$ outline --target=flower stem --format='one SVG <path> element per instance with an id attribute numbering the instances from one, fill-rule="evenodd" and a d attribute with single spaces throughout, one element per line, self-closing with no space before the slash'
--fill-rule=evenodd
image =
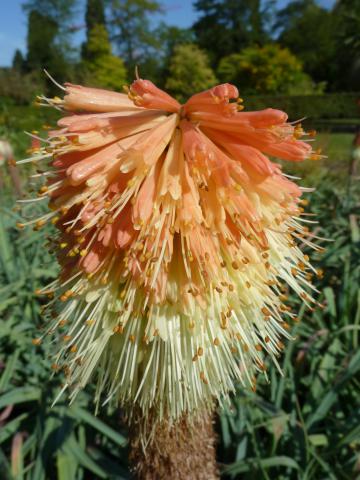
<path id="1" fill-rule="evenodd" d="M 140 480 L 215 480 L 220 477 L 216 463 L 216 451 L 215 447 L 216 439 L 213 427 L 213 414 L 203 413 L 190 420 L 185 414 L 178 422 L 170 424 L 167 419 L 155 424 L 156 416 L 149 415 L 146 419 L 138 412 L 133 417 L 130 427 L 130 462 L 136 478 Z"/>

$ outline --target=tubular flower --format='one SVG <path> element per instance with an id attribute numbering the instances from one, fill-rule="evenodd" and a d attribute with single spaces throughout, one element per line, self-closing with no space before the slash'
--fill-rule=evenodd
<path id="1" fill-rule="evenodd" d="M 64 112 L 56 130 L 50 132 L 44 148 L 37 149 L 28 161 L 45 161 L 50 168 L 42 173 L 46 182 L 39 192 L 39 198 L 50 198 L 50 212 L 33 222 L 38 229 L 48 220 L 57 226 L 58 236 L 54 241 L 61 269 L 60 278 L 40 293 L 49 294 L 47 333 L 55 333 L 61 344 L 53 369 L 64 369 L 71 399 L 97 374 L 97 400 L 139 406 L 146 413 L 151 407 L 162 417 L 178 418 L 181 414 L 224 402 L 239 380 L 246 387 L 255 389 L 256 373 L 266 374 L 265 358 L 270 357 L 275 363 L 283 346 L 282 338 L 290 338 L 289 321 L 297 321 L 296 316 L 284 302 L 286 285 L 295 291 L 311 309 L 315 302 L 310 293 L 313 268 L 299 247 L 300 242 L 320 250 L 311 240 L 300 198 L 304 189 L 295 185 L 267 155 L 293 161 L 320 157 L 300 136 L 306 135 L 301 126 L 288 123 L 285 112 L 272 109 L 244 113 L 236 86 L 224 84 L 194 95 L 183 106 L 148 80 L 137 79 L 124 94 L 66 84 L 64 99 L 40 99 L 40 103 L 50 104 Z"/>

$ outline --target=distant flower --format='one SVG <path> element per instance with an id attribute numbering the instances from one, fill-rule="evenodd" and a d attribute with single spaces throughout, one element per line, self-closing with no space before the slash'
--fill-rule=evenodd
<path id="1" fill-rule="evenodd" d="M 173 417 L 226 400 L 238 381 L 255 389 L 257 372 L 266 373 L 266 357 L 275 361 L 283 347 L 282 338 L 290 338 L 289 323 L 298 319 L 286 303 L 285 286 L 290 286 L 310 308 L 314 302 L 310 294 L 313 269 L 299 247 L 300 243 L 312 246 L 303 214 L 302 190 L 283 174 L 281 166 L 270 161 L 267 155 L 293 161 L 319 158 L 320 153 L 312 151 L 310 144 L 298 139 L 305 134 L 300 125 L 288 124 L 285 112 L 272 109 L 245 113 L 236 86 L 224 84 L 194 95 L 183 106 L 149 81 L 137 79 L 128 90 L 128 95 L 67 84 L 64 99 L 40 99 L 40 103 L 50 104 L 68 114 L 58 121 L 58 129 L 50 132 L 45 146 L 27 161 L 46 161 L 50 169 L 43 174 L 47 183 L 39 190 L 39 197 L 49 197 L 51 212 L 34 222 L 37 229 L 50 220 L 60 231 L 54 243 L 62 270 L 59 280 L 41 292 L 50 295 L 48 333 L 54 333 L 63 341 L 53 367 L 64 370 L 72 398 L 97 374 L 97 403 L 103 390 L 107 392 L 106 400 L 128 404 L 138 403 L 145 412 L 154 406 L 159 414 Z"/>

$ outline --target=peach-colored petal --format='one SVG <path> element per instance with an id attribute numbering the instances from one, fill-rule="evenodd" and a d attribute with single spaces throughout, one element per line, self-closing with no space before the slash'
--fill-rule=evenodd
<path id="1" fill-rule="evenodd" d="M 181 147 L 182 138 L 179 130 L 176 130 L 173 138 L 171 142 L 162 167 L 159 179 L 158 191 L 160 195 L 164 196 L 168 192 L 174 200 L 178 200 L 181 195 L 181 174 L 182 176 L 184 158 L 183 151 Z"/>
<path id="2" fill-rule="evenodd" d="M 141 223 L 139 224 L 149 221 L 153 208 L 159 172 L 159 168 L 154 168 L 150 174 L 146 177 L 140 189 L 133 207 L 133 219 L 134 223 Z"/>
<path id="3" fill-rule="evenodd" d="M 235 86 L 228 83 L 224 83 L 226 84 L 221 84 L 200 93 L 191 96 L 189 100 L 184 105 L 186 111 L 187 106 L 200 105 L 215 104 L 224 103 L 228 103 L 230 99 L 236 99 L 238 96 L 238 90 Z"/>
<path id="4" fill-rule="evenodd" d="M 307 143 L 294 139 L 290 139 L 285 141 L 264 146 L 263 151 L 268 154 L 277 157 L 287 160 L 292 161 L 302 161 L 309 157 L 312 150 L 311 146 Z"/>
<path id="5" fill-rule="evenodd" d="M 147 80 L 137 79 L 131 85 L 130 89 L 131 95 L 134 99 L 135 105 L 142 107 L 154 109 L 164 110 L 170 112 L 178 112 L 180 108 L 180 104 L 168 94 L 155 86 L 151 81 Z"/>
<path id="6" fill-rule="evenodd" d="M 73 111 L 107 112 L 130 110 L 133 111 L 140 111 L 140 108 L 136 107 L 129 99 L 127 95 L 96 88 L 90 88 L 72 84 L 70 83 L 66 83 L 66 94 L 64 97 L 64 106 L 66 110 Z"/>
<path id="7" fill-rule="evenodd" d="M 240 120 L 244 121 L 248 121 L 251 125 L 257 128 L 268 127 L 274 125 L 280 125 L 286 122 L 288 117 L 286 113 L 275 109 L 269 108 L 262 110 L 258 111 L 246 112 L 239 112 L 237 116 Z"/>

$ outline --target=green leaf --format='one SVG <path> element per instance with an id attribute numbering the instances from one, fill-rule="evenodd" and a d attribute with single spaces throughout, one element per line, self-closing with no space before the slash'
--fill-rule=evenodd
<path id="1" fill-rule="evenodd" d="M 65 453 L 61 450 L 59 450 L 56 457 L 58 480 L 67 480 L 76 478 L 76 474 L 78 466 L 78 462 L 73 455 L 69 455 Z"/>
<path id="2" fill-rule="evenodd" d="M 24 467 L 23 444 L 23 433 L 19 432 L 13 437 L 11 453 L 11 469 L 14 480 L 21 480 L 24 478 L 23 473 Z"/>
<path id="3" fill-rule="evenodd" d="M 13 480 L 12 473 L 11 475 L 10 465 L 8 460 L 2 449 L 0 449 L 0 469 L 3 480 Z"/>
<path id="4" fill-rule="evenodd" d="M 121 447 L 125 447 L 127 444 L 127 439 L 122 435 L 91 414 L 85 410 L 75 405 L 69 410 L 73 417 L 79 420 L 79 419 L 90 425 L 101 433 L 106 436 L 112 440 Z"/>
<path id="5" fill-rule="evenodd" d="M 40 399 L 41 392 L 40 388 L 32 387 L 20 387 L 12 390 L 0 396 L 0 409 L 8 405 L 23 403 Z"/>
<path id="6" fill-rule="evenodd" d="M 0 431 L 0 443 L 2 443 L 10 437 L 17 431 L 18 431 L 23 421 L 29 417 L 29 413 L 24 413 L 9 422 L 5 423 L 5 425 L 2 425 Z"/>
<path id="7" fill-rule="evenodd" d="M 354 214 L 350 214 L 349 218 L 351 235 L 351 239 L 353 243 L 355 243 L 360 242 L 360 230 L 358 222 L 358 216 Z"/>
<path id="8" fill-rule="evenodd" d="M 281 466 L 297 470 L 300 470 L 300 467 L 297 462 L 293 459 L 289 457 L 285 456 L 275 456 L 266 458 L 259 460 L 255 458 L 251 458 L 240 462 L 236 462 L 230 465 L 225 468 L 224 473 L 229 474 L 237 474 L 241 473 L 250 472 L 261 468 L 265 469 L 273 467 L 279 467 Z"/>
<path id="9" fill-rule="evenodd" d="M 309 438 L 310 443 L 316 447 L 324 446 L 328 446 L 328 439 L 326 435 L 322 434 L 311 434 L 313 435 L 309 435 L 308 440 Z"/>
<path id="10" fill-rule="evenodd" d="M 334 291 L 331 287 L 325 287 L 323 291 L 325 297 L 327 302 L 327 308 L 330 314 L 334 317 L 336 317 L 336 303 Z"/>
<path id="11" fill-rule="evenodd" d="M 352 356 L 347 368 L 341 373 L 343 373 L 336 384 L 329 390 L 320 403 L 313 414 L 309 418 L 306 423 L 308 429 L 315 423 L 319 421 L 325 417 L 330 409 L 337 400 L 339 391 L 348 380 L 352 378 L 355 373 L 360 369 L 360 351 Z"/>
<path id="12" fill-rule="evenodd" d="M 223 443 L 225 448 L 228 448 L 231 444 L 231 437 L 230 433 L 228 415 L 222 414 L 220 417 L 222 440 Z"/>
<path id="13" fill-rule="evenodd" d="M 72 455 L 76 460 L 80 464 L 85 468 L 97 475 L 101 478 L 108 478 L 106 472 L 101 468 L 97 464 L 80 446 L 77 442 L 75 436 L 71 435 L 63 446 L 63 450 L 68 456 Z"/>
<path id="14" fill-rule="evenodd" d="M 357 442 L 359 443 L 360 441 L 360 425 L 358 425 L 344 436 L 340 441 L 339 444 L 339 446 L 346 445 L 356 441 Z"/>
<path id="15" fill-rule="evenodd" d="M 0 381 L 0 392 L 1 392 L 7 388 L 9 383 L 11 379 L 16 366 L 19 355 L 19 350 L 16 350 L 14 354 L 9 357 L 8 358 L 6 362 L 6 366 L 1 376 Z"/>

